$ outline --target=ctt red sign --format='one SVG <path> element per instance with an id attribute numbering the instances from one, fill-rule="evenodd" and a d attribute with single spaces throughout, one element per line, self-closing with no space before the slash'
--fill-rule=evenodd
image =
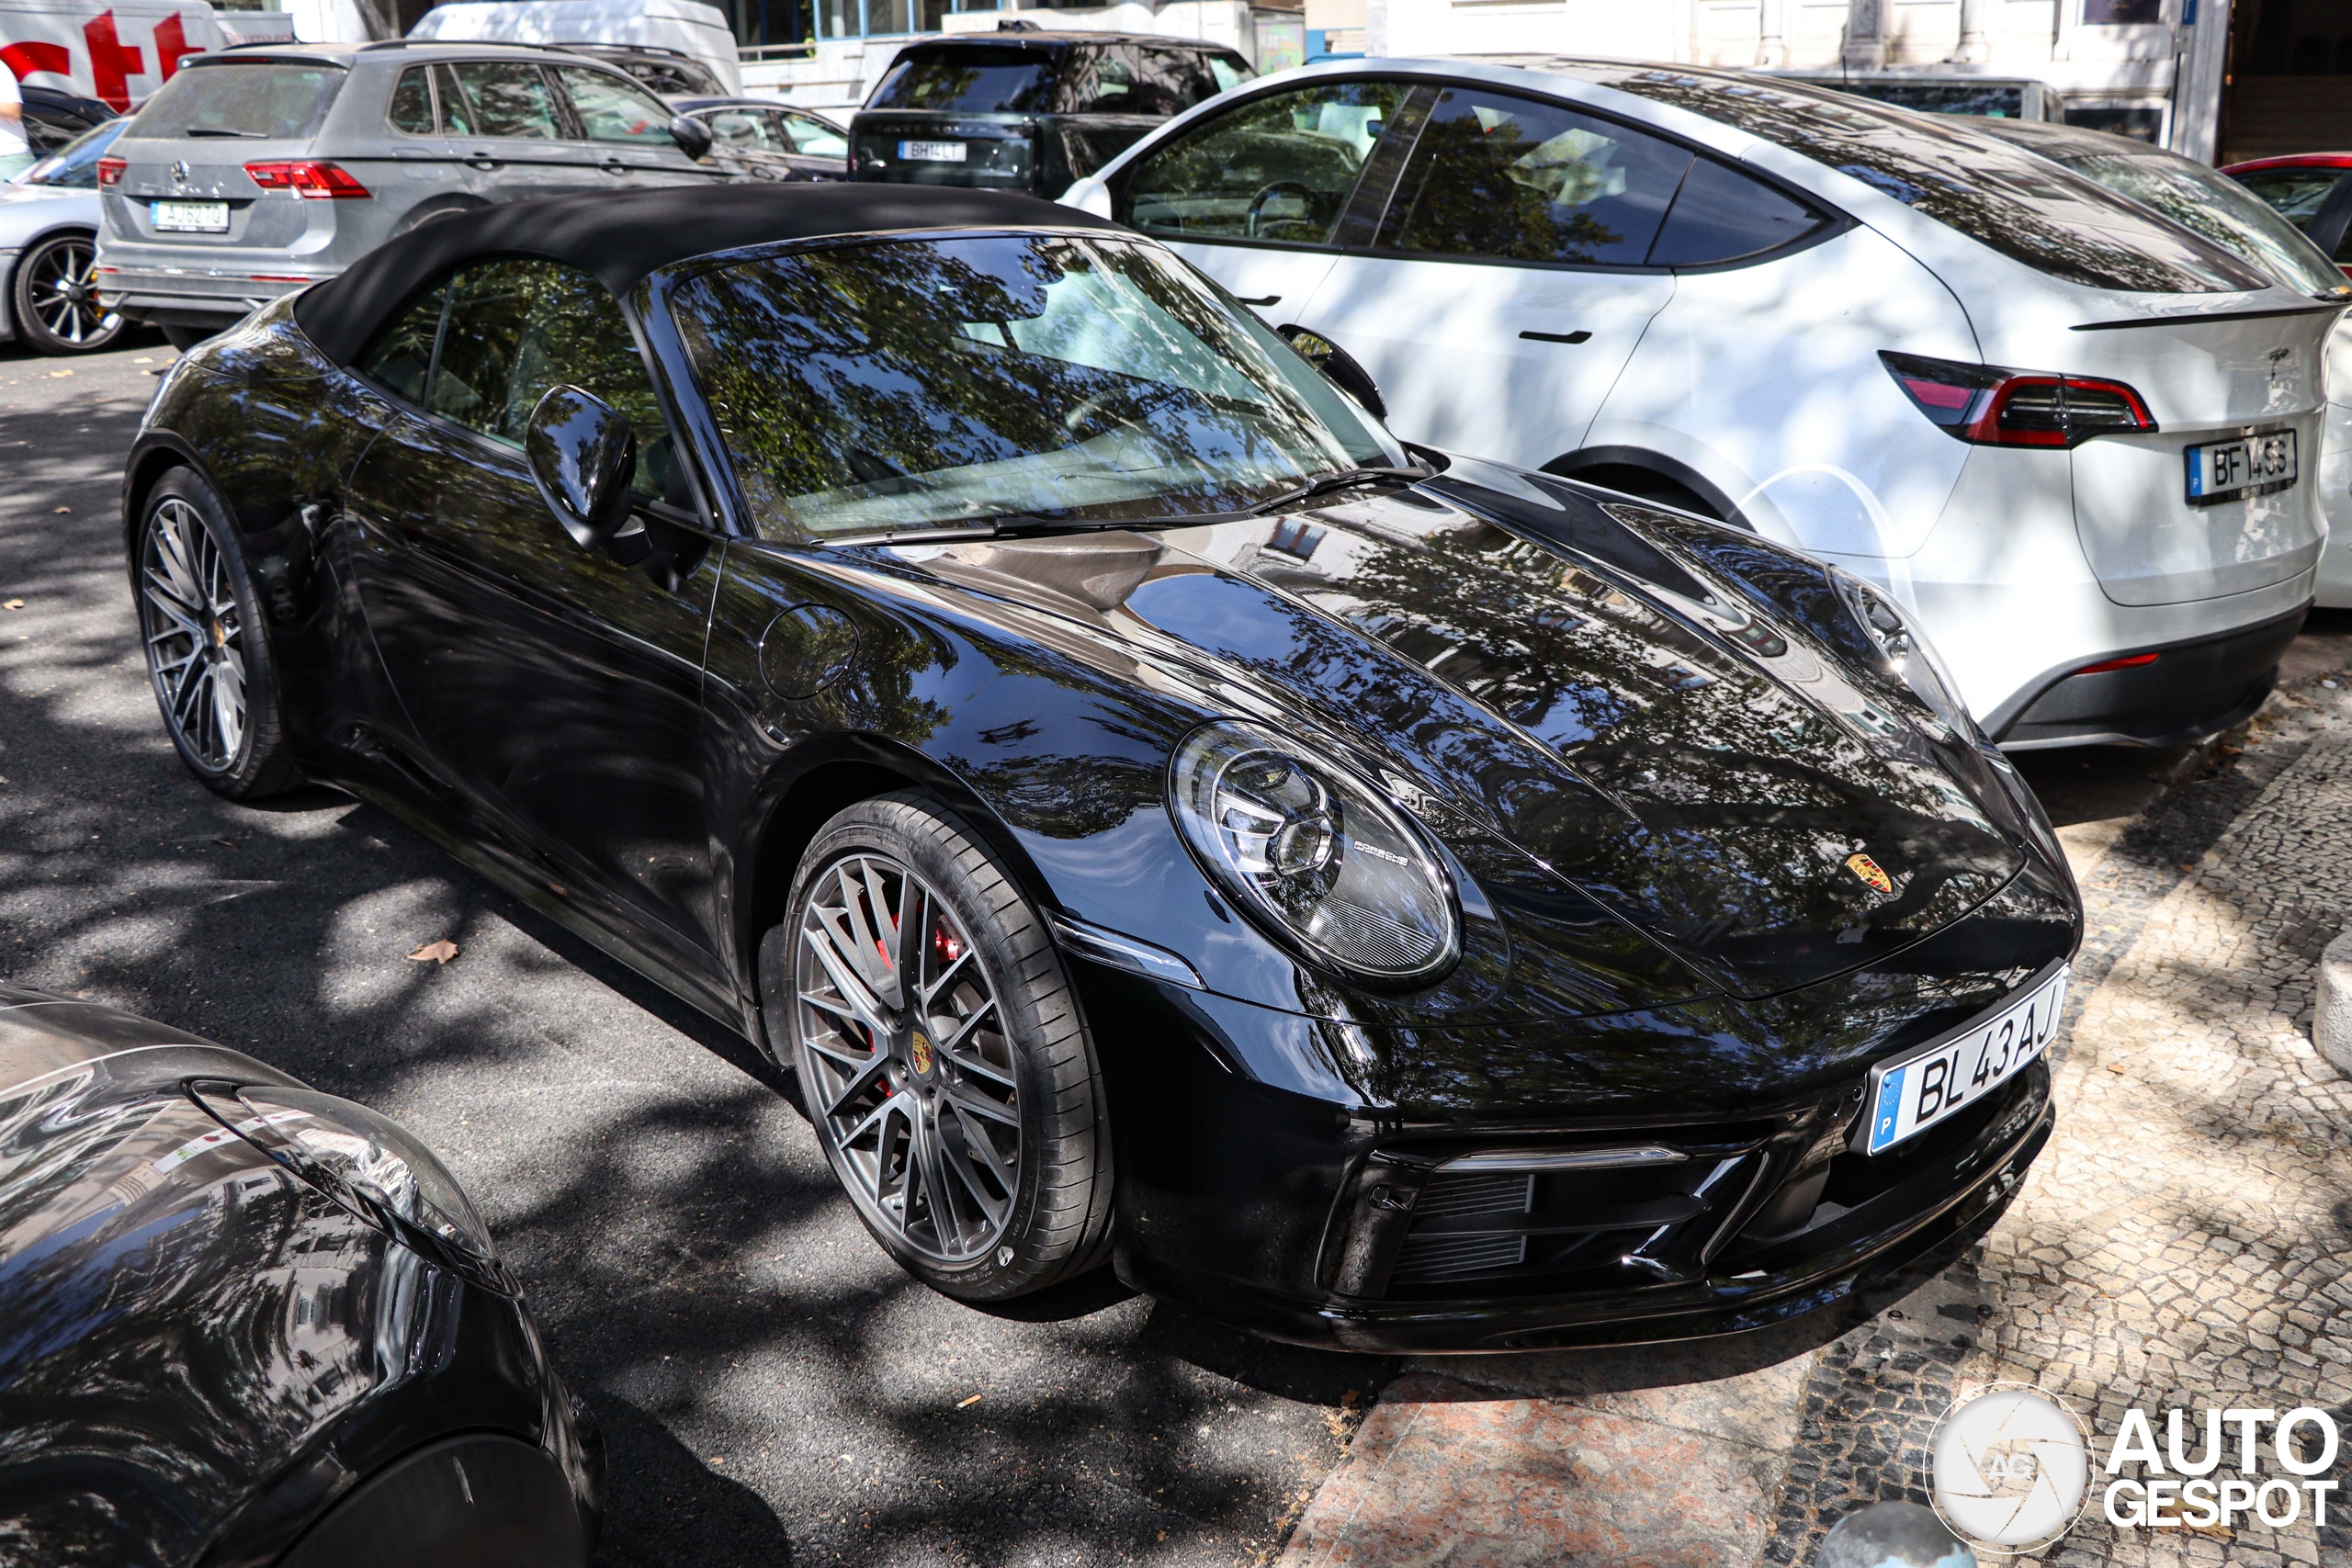
<path id="1" fill-rule="evenodd" d="M 142 102 L 176 71 L 181 58 L 222 47 L 226 40 L 208 4 L 182 6 L 133 3 L 97 7 L 67 4 L 16 4 L 0 0 L 0 57 L 21 82 L 57 87 L 95 97 L 123 112 Z"/>

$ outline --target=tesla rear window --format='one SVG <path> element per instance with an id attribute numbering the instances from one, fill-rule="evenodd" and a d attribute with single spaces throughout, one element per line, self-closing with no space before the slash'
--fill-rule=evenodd
<path id="1" fill-rule="evenodd" d="M 2210 293 L 2252 290 L 2268 286 L 2265 276 L 2068 171 L 1957 122 L 1936 122 L 1853 97 L 1758 80 L 1681 71 L 1628 69 L 1603 72 L 1595 78 L 1611 86 L 1724 122 L 1838 170 L 2045 275 L 2091 288 L 2133 292 Z"/>
<path id="2" fill-rule="evenodd" d="M 139 112 L 131 133 L 139 138 L 196 138 L 306 140 L 315 132 L 347 73 L 338 67 L 254 62 L 183 69 L 161 88 Z"/>
<path id="3" fill-rule="evenodd" d="M 865 105 L 865 108 L 982 112 L 1040 112 L 1047 108 L 1052 82 L 1052 70 L 1045 59 L 1021 51 L 984 46 L 911 51 L 894 65 Z"/>

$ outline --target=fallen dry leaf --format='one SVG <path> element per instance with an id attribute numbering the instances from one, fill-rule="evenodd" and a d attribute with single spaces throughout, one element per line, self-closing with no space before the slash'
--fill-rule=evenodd
<path id="1" fill-rule="evenodd" d="M 22 598 L 16 598 L 5 602 L 0 607 L 12 611 L 20 609 L 24 607 L 25 602 Z"/>
<path id="2" fill-rule="evenodd" d="M 2119 1074 L 2125 1074 L 2128 1069 L 2124 1063 L 2107 1063 L 2108 1070 Z"/>
<path id="3" fill-rule="evenodd" d="M 59 506 L 54 509 L 54 514 L 67 514 L 71 513 L 72 510 L 71 506 Z"/>
<path id="4" fill-rule="evenodd" d="M 406 955 L 410 962 L 431 962 L 444 965 L 459 955 L 459 950 L 456 944 L 445 938 L 426 944 Z"/>
<path id="5" fill-rule="evenodd" d="M 72 377 L 74 373 L 71 368 L 52 371 L 49 373 L 51 378 L 61 378 Z"/>

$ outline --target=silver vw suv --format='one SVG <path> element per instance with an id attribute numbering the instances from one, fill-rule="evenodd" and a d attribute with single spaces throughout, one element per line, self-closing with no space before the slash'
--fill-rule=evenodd
<path id="1" fill-rule="evenodd" d="M 582 55 L 532 46 L 394 40 L 369 44 L 249 47 L 189 58 L 143 107 L 98 166 L 103 223 L 95 276 L 102 303 L 130 320 L 157 324 L 182 347 L 232 324 L 259 305 L 335 274 L 384 240 L 437 217 L 493 202 L 729 177 L 709 156 L 711 133 L 616 70 Z"/>

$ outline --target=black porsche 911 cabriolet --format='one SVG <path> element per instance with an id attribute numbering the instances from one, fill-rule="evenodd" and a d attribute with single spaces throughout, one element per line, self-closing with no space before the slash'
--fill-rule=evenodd
<path id="1" fill-rule="evenodd" d="M 978 191 L 847 186 L 652 191 L 503 206 L 424 228 L 187 355 L 160 388 L 127 469 L 124 524 L 155 690 L 175 744 L 201 780 L 239 799 L 316 778 L 374 801 L 788 1063 L 840 1182 L 877 1240 L 920 1279 L 969 1300 L 1017 1296 L 1109 1259 L 1130 1283 L 1273 1337 L 1359 1348 L 1486 1349 L 1719 1331 L 1816 1307 L 1993 1213 L 2049 1134 L 2048 1044 L 2080 923 L 2075 887 L 2032 796 L 1971 724 L 1892 596 L 1749 535 L 1567 481 L 1402 446 L 1287 344 L 1157 243 L 1059 207 Z"/>

